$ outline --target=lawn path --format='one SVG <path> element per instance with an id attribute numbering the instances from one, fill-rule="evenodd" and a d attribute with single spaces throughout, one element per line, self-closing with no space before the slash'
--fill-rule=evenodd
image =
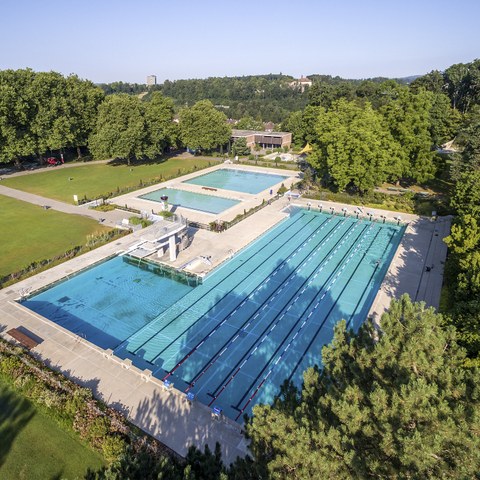
<path id="1" fill-rule="evenodd" d="M 1 185 L 0 186 L 0 194 L 36 205 L 43 207 L 47 206 L 47 207 L 64 213 L 84 216 L 92 218 L 106 226 L 114 227 L 118 223 L 125 217 L 126 213 L 118 210 L 104 212 L 91 209 L 82 205 L 77 206 L 26 192 Z"/>

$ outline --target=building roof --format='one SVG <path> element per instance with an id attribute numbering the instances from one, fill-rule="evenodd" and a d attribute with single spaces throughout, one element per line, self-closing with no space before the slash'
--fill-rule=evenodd
<path id="1" fill-rule="evenodd" d="M 271 136 L 280 136 L 291 135 L 291 133 L 289 132 L 268 132 L 264 131 L 244 130 L 240 130 L 232 129 L 232 136 L 238 136 L 238 137 L 254 135 Z"/>
<path id="2" fill-rule="evenodd" d="M 302 76 L 301 78 L 297 80 L 297 82 L 302 83 L 312 83 L 312 81 L 306 77 Z"/>

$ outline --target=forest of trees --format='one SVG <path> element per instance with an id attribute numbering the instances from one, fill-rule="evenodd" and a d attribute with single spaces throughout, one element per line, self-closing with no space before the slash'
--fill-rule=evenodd
<path id="1" fill-rule="evenodd" d="M 55 150 L 59 151 L 66 148 L 76 148 L 80 156 L 80 148 L 87 145 L 89 136 L 97 119 L 98 108 L 104 98 L 104 93 L 91 82 L 79 79 L 75 74 L 66 78 L 56 72 L 36 73 L 29 69 L 23 70 L 8 70 L 0 71 L 0 163 L 8 163 L 13 161 L 20 165 L 22 159 L 34 156 L 40 160 L 45 155 Z"/>

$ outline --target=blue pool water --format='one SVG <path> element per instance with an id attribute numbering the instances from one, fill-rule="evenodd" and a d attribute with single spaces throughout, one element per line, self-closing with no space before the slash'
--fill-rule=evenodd
<path id="1" fill-rule="evenodd" d="M 285 180 L 288 176 L 279 175 L 231 169 L 219 169 L 183 182 L 186 183 L 228 190 L 232 190 L 245 193 L 255 194 L 265 190 Z"/>
<path id="2" fill-rule="evenodd" d="M 123 308 L 129 308 L 128 321 L 134 323 L 129 336 L 120 321 L 121 336 L 111 325 L 110 336 L 126 339 L 116 347 L 115 354 L 122 358 L 130 358 L 138 367 L 151 369 L 157 378 L 171 380 L 180 391 L 194 393 L 198 400 L 210 406 L 220 406 L 230 418 L 241 421 L 244 413 L 249 413 L 256 403 L 270 403 L 286 377 L 300 387 L 303 371 L 309 366 L 321 363 L 321 347 L 332 340 L 334 325 L 342 318 L 356 331 L 364 321 L 403 234 L 404 227 L 304 210 L 299 210 L 206 277 L 202 284 L 192 289 L 176 292 L 175 287 L 164 292 L 163 287 L 145 294 L 138 288 L 144 302 L 134 306 L 127 300 Z M 45 291 L 43 302 L 49 303 L 48 295 L 57 306 L 45 307 L 42 314 L 56 321 L 56 308 L 64 315 L 62 296 L 69 296 L 73 288 L 66 282 L 61 290 L 52 295 Z M 128 278 L 118 277 L 117 282 L 126 286 L 137 276 L 131 273 Z M 168 298 L 170 306 L 154 305 L 158 298 L 164 300 L 172 295 L 177 299 Z M 29 309 L 38 299 L 33 297 L 26 302 Z M 116 297 L 114 293 L 105 293 L 112 303 Z M 91 287 L 84 283 L 87 293 L 77 296 L 83 298 L 88 292 Z M 147 308 L 153 309 L 148 316 L 144 313 Z M 73 303 L 75 317 L 80 317 Z M 85 310 L 88 319 L 92 310 Z M 82 318 L 81 322 L 93 322 Z"/>
<path id="3" fill-rule="evenodd" d="M 87 339 L 91 342 L 103 348 L 114 348 L 127 338 L 147 324 L 189 292 L 193 287 L 173 280 L 166 276 L 153 273 L 153 269 L 139 268 L 138 263 L 129 264 L 126 257 L 116 257 L 86 270 L 24 301 L 23 305 L 69 330 Z"/>
<path id="4" fill-rule="evenodd" d="M 153 201 L 160 202 L 163 195 L 167 195 L 169 204 L 182 207 L 206 212 L 216 214 L 220 213 L 240 203 L 240 201 L 211 195 L 202 194 L 175 189 L 163 188 L 140 196 L 138 197 L 140 198 Z"/>

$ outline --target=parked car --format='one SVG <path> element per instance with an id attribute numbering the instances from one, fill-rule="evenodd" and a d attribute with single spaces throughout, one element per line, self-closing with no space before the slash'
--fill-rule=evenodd
<path id="1" fill-rule="evenodd" d="M 53 166 L 60 165 L 61 163 L 61 161 L 54 157 L 50 157 L 46 160 L 49 165 Z"/>

